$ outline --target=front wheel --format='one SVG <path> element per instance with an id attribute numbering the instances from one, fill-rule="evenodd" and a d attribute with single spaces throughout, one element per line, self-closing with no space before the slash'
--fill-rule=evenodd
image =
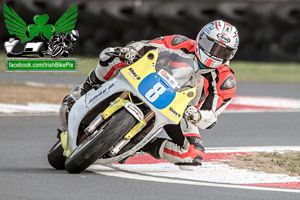
<path id="1" fill-rule="evenodd" d="M 61 170 L 65 169 L 65 163 L 66 159 L 63 155 L 63 151 L 64 151 L 61 144 L 61 141 L 58 141 L 50 150 L 48 154 L 48 161 L 50 165 L 56 169 Z"/>
<path id="2" fill-rule="evenodd" d="M 61 55 L 64 50 L 63 47 L 58 45 L 59 46 L 55 46 L 52 50 L 50 54 L 51 57 L 53 58 L 58 56 Z"/>
<path id="3" fill-rule="evenodd" d="M 99 129 L 100 131 L 91 135 L 87 138 L 74 150 L 70 156 L 66 161 L 65 166 L 66 170 L 70 173 L 79 173 L 83 171 L 91 165 L 98 159 L 108 152 L 110 148 L 117 144 L 117 142 L 121 139 L 132 129 L 136 122 L 136 120 L 127 110 L 123 109 L 114 116 L 113 116 L 109 122 L 109 124 L 105 123 Z"/>

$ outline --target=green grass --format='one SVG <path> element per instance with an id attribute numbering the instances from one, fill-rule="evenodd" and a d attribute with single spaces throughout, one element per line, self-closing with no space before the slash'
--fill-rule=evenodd
<path id="1" fill-rule="evenodd" d="M 262 82 L 285 83 L 300 83 L 300 63 L 276 63 L 256 62 L 233 61 L 231 64 L 231 68 L 234 70 L 237 80 L 237 81 L 252 82 Z"/>
<path id="2" fill-rule="evenodd" d="M 300 83 L 300 63 L 275 63 L 257 62 L 235 61 L 231 61 L 231 67 L 234 71 L 238 82 L 263 82 L 284 83 Z M 99 57 L 95 57 L 73 56 L 78 58 L 78 72 L 72 73 L 69 72 L 68 74 L 75 75 L 88 75 L 90 71 L 96 67 L 99 61 Z M 5 70 L 5 56 L 3 52 L 0 52 L 0 72 Z M 60 71 L 55 73 L 61 73 Z"/>
<path id="3" fill-rule="evenodd" d="M 89 74 L 91 70 L 95 69 L 99 62 L 99 57 L 78 57 L 78 72 L 75 74 L 82 75 L 87 75 Z"/>

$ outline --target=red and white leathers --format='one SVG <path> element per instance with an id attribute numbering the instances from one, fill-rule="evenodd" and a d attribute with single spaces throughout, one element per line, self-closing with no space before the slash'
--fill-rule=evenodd
<path id="1" fill-rule="evenodd" d="M 146 151 L 155 157 L 159 157 L 173 163 L 183 163 L 200 164 L 204 156 L 204 147 L 200 136 L 199 129 L 206 129 L 211 128 L 215 125 L 217 118 L 231 102 L 236 89 L 236 82 L 235 77 L 232 71 L 228 66 L 229 61 L 215 69 L 200 69 L 198 65 L 200 64 L 194 52 L 196 42 L 182 35 L 170 35 L 147 41 L 142 41 L 130 43 L 125 47 L 131 47 L 137 50 L 140 55 L 143 55 L 152 49 L 160 48 L 162 49 L 166 48 L 171 51 L 178 54 L 183 57 L 187 57 L 194 60 L 194 65 L 197 66 L 197 71 L 200 75 L 199 85 L 196 97 L 192 101 L 190 105 L 198 108 L 201 115 L 201 119 L 197 124 L 187 123 L 182 119 L 179 125 L 169 125 L 165 127 L 166 133 L 170 136 L 171 140 L 162 139 L 160 138 L 153 142 L 145 146 Z M 122 67 L 127 66 L 127 64 L 118 58 L 108 58 L 102 52 L 100 55 L 100 61 L 96 69 L 90 73 L 90 78 L 87 80 L 96 79 L 92 75 L 96 77 L 99 81 L 104 82 L 116 76 Z"/>

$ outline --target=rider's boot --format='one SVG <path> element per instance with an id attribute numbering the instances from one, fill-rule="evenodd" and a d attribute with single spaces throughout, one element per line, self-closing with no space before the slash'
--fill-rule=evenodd
<path id="1" fill-rule="evenodd" d="M 186 137 L 184 145 L 179 145 L 169 140 L 162 138 L 157 138 L 156 140 L 152 141 L 146 145 L 141 149 L 144 152 L 148 153 L 152 156 L 157 159 L 161 158 L 175 164 L 179 166 L 180 169 L 185 170 L 196 170 L 197 166 L 201 166 L 204 155 L 204 151 L 205 151 L 204 147 L 201 142 L 195 139 L 200 137 Z"/>

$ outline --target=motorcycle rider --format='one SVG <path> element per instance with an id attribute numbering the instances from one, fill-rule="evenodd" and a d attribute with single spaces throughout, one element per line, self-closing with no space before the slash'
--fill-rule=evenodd
<path id="1" fill-rule="evenodd" d="M 179 125 L 168 125 L 163 128 L 172 140 L 161 138 L 156 138 L 141 149 L 156 158 L 161 158 L 173 163 L 180 165 L 180 167 L 201 165 L 204 155 L 205 150 L 200 135 L 199 129 L 210 129 L 216 124 L 217 118 L 231 102 L 236 89 L 236 80 L 233 72 L 229 66 L 229 62 L 234 56 L 238 48 L 239 38 L 237 29 L 229 23 L 220 20 L 216 20 L 205 25 L 199 33 L 195 41 L 181 35 L 173 35 L 165 36 L 152 40 L 147 40 L 130 43 L 125 47 L 107 48 L 100 53 L 100 61 L 96 69 L 91 71 L 86 81 L 81 85 L 75 86 L 68 96 L 64 98 L 60 111 L 61 129 L 62 132 L 67 131 L 67 115 L 74 102 L 91 89 L 94 84 L 100 84 L 116 76 L 120 69 L 134 62 L 150 50 L 158 48 L 163 49 L 167 49 L 181 56 L 187 57 L 193 60 L 197 73 L 203 77 L 199 83 L 198 93 L 184 113 L 189 122 L 182 119 Z M 181 64 L 173 62 L 174 67 Z M 117 52 L 119 56 L 114 56 Z"/>
<path id="2" fill-rule="evenodd" d="M 58 56 L 62 56 L 67 57 L 72 50 L 73 50 L 77 40 L 79 37 L 79 33 L 78 31 L 74 29 L 69 33 L 58 33 L 53 35 L 50 40 L 48 44 L 48 49 L 44 52 L 43 53 L 44 55 L 48 55 L 52 56 L 53 54 L 53 50 L 58 46 L 62 46 L 63 48 L 62 52 L 60 52 Z"/>

